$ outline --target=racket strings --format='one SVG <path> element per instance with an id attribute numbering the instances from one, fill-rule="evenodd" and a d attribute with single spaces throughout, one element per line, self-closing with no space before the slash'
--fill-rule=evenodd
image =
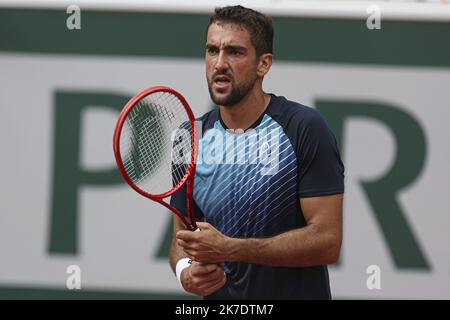
<path id="1" fill-rule="evenodd" d="M 142 151 L 139 159 L 145 169 L 144 173 L 138 179 L 134 179 L 136 184 L 140 184 L 140 187 L 144 189 L 149 189 L 146 191 L 154 190 L 154 186 L 155 182 L 166 182 L 165 185 L 167 185 L 167 178 L 169 170 L 168 163 L 168 151 L 162 149 L 163 143 L 157 143 L 156 138 L 161 140 L 160 142 L 164 141 L 166 145 L 170 145 L 168 132 L 167 128 L 164 128 L 162 124 L 155 121 L 156 117 L 152 117 L 151 120 L 144 124 L 143 129 L 140 133 L 142 137 L 141 143 L 139 147 Z M 151 107 L 156 108 L 156 114 L 166 120 L 173 121 L 177 118 L 165 108 L 161 108 L 157 103 Z M 178 183 L 184 175 L 181 167 L 175 172 L 174 183 Z M 156 168 L 155 165 L 159 163 L 161 162 L 162 167 Z M 154 176 L 152 180 L 148 181 L 151 173 Z M 143 182 L 148 185 L 143 186 Z M 149 146 L 153 146 L 153 148 L 148 148 Z M 167 190 L 167 186 L 163 189 Z M 149 115 L 144 113 L 147 117 Z"/>
<path id="2" fill-rule="evenodd" d="M 165 92 L 158 92 L 147 96 L 137 103 L 129 113 L 122 128 L 120 143 L 122 161 L 129 177 L 140 189 L 152 194 L 161 194 L 167 192 L 180 182 L 185 176 L 190 159 L 192 131 L 187 112 L 179 99 L 175 95 Z"/>

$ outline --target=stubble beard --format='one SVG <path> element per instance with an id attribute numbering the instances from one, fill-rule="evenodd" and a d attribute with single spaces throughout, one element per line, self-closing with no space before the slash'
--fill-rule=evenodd
<path id="1" fill-rule="evenodd" d="M 223 106 L 230 107 L 240 102 L 253 88 L 257 79 L 257 75 L 255 73 L 254 77 L 243 84 L 239 86 L 235 85 L 235 84 L 232 78 L 230 83 L 231 87 L 231 92 L 227 96 L 218 98 L 214 93 L 213 90 L 213 83 L 214 75 L 208 82 L 208 88 L 210 96 L 213 102 L 217 105 Z"/>

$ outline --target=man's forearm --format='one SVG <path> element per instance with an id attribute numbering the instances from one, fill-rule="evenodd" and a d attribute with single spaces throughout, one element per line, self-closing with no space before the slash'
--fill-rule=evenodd
<path id="1" fill-rule="evenodd" d="M 226 257 L 227 261 L 243 261 L 249 263 L 288 267 L 305 267 L 333 263 L 337 261 L 340 249 L 340 239 L 331 233 L 320 232 L 313 226 L 310 225 L 306 227 L 289 231 L 271 238 L 251 239 L 229 239 L 229 255 Z"/>
<path id="2" fill-rule="evenodd" d="M 178 246 L 178 245 L 175 238 L 172 240 L 169 257 L 170 266 L 171 266 L 173 272 L 175 273 L 175 270 L 177 262 L 181 259 L 186 257 L 186 254 L 184 253 L 182 248 Z"/>

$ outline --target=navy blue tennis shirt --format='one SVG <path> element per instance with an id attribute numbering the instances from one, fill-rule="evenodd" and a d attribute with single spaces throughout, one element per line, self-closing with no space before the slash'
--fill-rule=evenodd
<path id="1" fill-rule="evenodd" d="M 202 134 L 199 141 L 199 152 L 196 169 L 193 196 L 197 216 L 212 225 L 226 236 L 238 238 L 256 238 L 271 237 L 290 230 L 307 226 L 298 198 L 339 194 L 344 192 L 344 169 L 335 138 L 323 117 L 316 110 L 288 100 L 284 97 L 271 95 L 270 103 L 259 119 L 247 131 L 238 133 L 228 129 L 222 120 L 218 109 L 208 112 L 199 119 L 202 125 Z M 276 267 L 238 262 L 224 262 L 223 267 L 228 276 L 226 285 L 205 299 L 331 299 L 327 265 L 311 267 Z M 171 199 L 171 204 L 186 215 L 185 188 L 181 188 Z"/>

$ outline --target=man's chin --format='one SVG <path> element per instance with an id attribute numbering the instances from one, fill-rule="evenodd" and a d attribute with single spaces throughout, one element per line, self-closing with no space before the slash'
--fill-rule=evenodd
<path id="1" fill-rule="evenodd" d="M 213 94 L 211 98 L 212 98 L 213 102 L 218 105 L 224 106 L 228 106 L 229 104 L 229 100 L 230 94 Z"/>

